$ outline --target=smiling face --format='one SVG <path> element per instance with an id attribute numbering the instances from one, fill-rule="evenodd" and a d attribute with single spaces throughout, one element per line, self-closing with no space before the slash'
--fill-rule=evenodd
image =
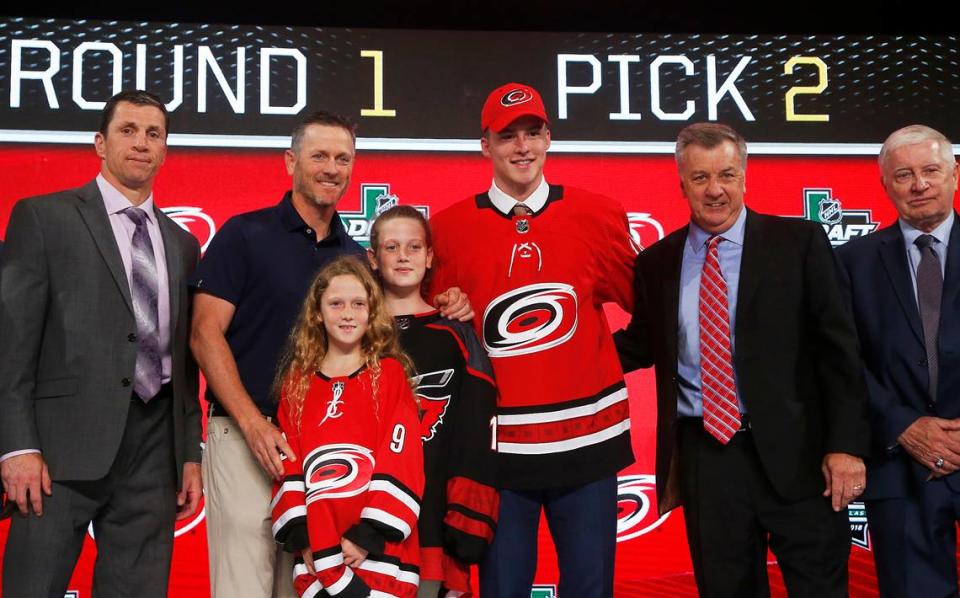
<path id="1" fill-rule="evenodd" d="M 317 124 L 307 126 L 297 147 L 286 150 L 285 159 L 288 174 L 293 177 L 293 199 L 296 205 L 333 208 L 346 191 L 349 183 L 354 161 L 354 143 L 350 132 L 341 127 Z"/>
<path id="2" fill-rule="evenodd" d="M 164 161 L 167 147 L 166 140 L 167 134 L 164 115 L 156 106 L 138 105 L 121 101 L 117 105 L 105 134 L 98 132 L 95 136 L 95 149 L 102 162 L 101 173 L 107 181 L 120 190 L 130 190 L 146 195 L 151 191 L 154 178 Z"/>
<path id="3" fill-rule="evenodd" d="M 958 163 L 945 158 L 939 141 L 928 140 L 920 143 L 903 145 L 889 151 L 883 159 L 881 170 L 881 184 L 903 220 L 915 228 L 925 232 L 930 232 L 946 219 L 953 208 L 953 202 L 958 184 Z"/>
<path id="4" fill-rule="evenodd" d="M 371 263 L 374 269 L 380 273 L 385 290 L 395 292 L 418 290 L 428 269 L 432 266 L 433 252 L 428 244 L 426 232 L 420 222 L 412 218 L 395 217 L 378 224 L 378 245 L 372 253 Z"/>
<path id="5" fill-rule="evenodd" d="M 499 188 L 517 200 L 524 200 L 535 191 L 540 182 L 547 151 L 550 146 L 550 131 L 542 120 L 535 116 L 524 116 L 517 119 L 498 133 L 489 129 L 481 139 L 481 148 L 483 156 L 492 160 L 495 182 Z"/>
<path id="6" fill-rule="evenodd" d="M 356 276 L 344 274 L 333 277 L 321 298 L 320 318 L 327 333 L 329 346 L 344 353 L 360 352 L 361 342 L 369 324 L 369 297 L 362 283 Z"/>
<path id="7" fill-rule="evenodd" d="M 690 206 L 691 220 L 706 232 L 713 234 L 719 234 L 729 229 L 737 219 L 743 207 L 743 199 L 745 192 L 745 171 L 736 145 L 729 141 L 725 141 L 710 149 L 696 144 L 687 145 L 684 149 L 678 166 L 681 182 L 681 189 Z"/>

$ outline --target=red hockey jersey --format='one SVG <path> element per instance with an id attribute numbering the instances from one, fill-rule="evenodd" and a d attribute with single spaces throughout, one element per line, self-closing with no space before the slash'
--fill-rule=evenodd
<path id="1" fill-rule="evenodd" d="M 609 198 L 551 184 L 546 204 L 530 216 L 505 215 L 493 206 L 486 192 L 458 203 L 431 218 L 435 257 L 432 292 L 457 285 L 467 292 L 481 317 L 474 324 L 492 361 L 499 393 L 496 427 L 500 487 L 517 489 L 560 487 L 584 483 L 610 476 L 632 462 L 627 395 L 623 377 L 602 305 L 614 301 L 627 310 L 633 310 L 633 264 L 636 254 L 623 208 Z"/>
<path id="2" fill-rule="evenodd" d="M 380 373 L 375 382 L 370 368 L 364 368 L 350 376 L 329 379 L 317 373 L 308 391 L 299 427 L 291 418 L 289 402 L 282 400 L 278 412 L 280 427 L 300 461 L 284 460 L 285 479 L 275 486 L 272 507 L 273 535 L 288 551 L 298 553 L 309 545 L 317 574 L 313 577 L 299 558 L 294 571 L 294 586 L 301 597 L 328 596 L 342 598 L 388 597 L 414 597 L 419 583 L 417 522 L 423 485 L 423 465 L 417 407 L 404 370 L 397 360 L 382 359 Z M 354 570 L 344 564 L 340 541 L 344 536 L 370 552 L 366 559 Z M 376 401 L 372 400 L 376 384 Z"/>
<path id="3" fill-rule="evenodd" d="M 496 456 L 491 437 L 491 424 L 496 408 L 496 394 L 490 362 L 470 324 L 444 319 L 436 310 L 425 314 L 396 316 L 395 320 L 403 349 L 413 360 L 416 371 L 415 384 L 420 403 L 421 423 L 426 478 L 419 522 L 422 579 L 443 581 L 443 587 L 466 596 L 470 595 L 469 565 L 480 561 L 492 540 L 498 516 L 499 496 L 495 488 Z"/>

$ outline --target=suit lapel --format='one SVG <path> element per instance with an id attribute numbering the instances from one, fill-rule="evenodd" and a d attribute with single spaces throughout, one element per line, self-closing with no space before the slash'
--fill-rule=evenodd
<path id="1" fill-rule="evenodd" d="M 747 213 L 744 228 L 744 237 L 739 276 L 737 295 L 737 323 L 748 321 L 742 315 L 747 308 L 762 279 L 763 267 L 763 236 L 764 232 L 762 223 L 754 211 L 747 209 Z"/>
<path id="2" fill-rule="evenodd" d="M 665 239 L 664 258 L 661 262 L 663 270 L 662 279 L 664 298 L 663 306 L 664 310 L 663 316 L 666 330 L 665 341 L 669 363 L 677 364 L 677 338 L 680 285 L 680 278 L 684 246 L 686 242 L 689 226 L 686 226 Z"/>
<path id="3" fill-rule="evenodd" d="M 129 310 L 133 315 L 133 306 L 127 277 L 113 231 L 98 187 L 95 180 L 80 188 L 78 195 L 81 201 L 77 203 L 77 208 L 91 235 Z"/>
<path id="4" fill-rule="evenodd" d="M 183 258 L 180 244 L 177 238 L 177 230 L 178 225 L 160 211 L 154 202 L 154 212 L 160 227 L 164 248 L 166 263 L 168 283 L 171 332 L 176 329 L 179 314 L 181 285 L 177 283 L 183 279 Z"/>
<path id="5" fill-rule="evenodd" d="M 923 344 L 923 333 L 917 304 L 915 299 L 903 237 L 897 221 L 894 224 L 878 232 L 881 237 L 881 241 L 878 247 L 882 263 L 896 295 L 913 332 L 920 343 Z M 946 267 L 950 267 L 950 258 Z"/>
<path id="6" fill-rule="evenodd" d="M 945 315 L 955 312 L 948 306 L 956 306 L 960 295 L 960 217 L 955 213 L 954 220 L 949 237 L 947 256 L 945 267 L 943 305 L 948 307 L 941 310 L 941 330 L 945 329 L 942 320 Z"/>

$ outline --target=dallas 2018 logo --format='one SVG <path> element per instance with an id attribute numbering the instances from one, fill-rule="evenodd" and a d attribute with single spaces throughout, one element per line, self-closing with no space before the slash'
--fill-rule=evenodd
<path id="1" fill-rule="evenodd" d="M 399 204 L 399 198 L 395 195 L 390 193 L 390 184 L 374 183 L 374 184 L 360 184 L 360 211 L 350 211 L 338 210 L 339 215 L 349 236 L 363 246 L 368 248 L 370 231 L 373 221 L 383 212 Z M 429 218 L 429 208 L 425 206 L 411 206 L 422 213 L 424 217 Z"/>
<path id="2" fill-rule="evenodd" d="M 812 221 L 821 223 L 832 245 L 839 246 L 854 238 L 864 236 L 876 230 L 879 223 L 872 220 L 872 210 L 851 210 L 842 208 L 840 199 L 832 196 L 832 189 L 826 188 L 803 188 L 804 210 L 803 218 Z"/>

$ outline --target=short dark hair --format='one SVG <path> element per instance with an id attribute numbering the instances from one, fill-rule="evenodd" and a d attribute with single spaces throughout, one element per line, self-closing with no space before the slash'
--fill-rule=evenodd
<path id="1" fill-rule="evenodd" d="M 164 117 L 165 134 L 169 134 L 169 128 L 170 116 L 164 104 L 157 96 L 150 92 L 143 90 L 125 90 L 116 94 L 107 101 L 102 111 L 99 127 L 99 132 L 106 138 L 109 126 L 113 118 L 117 106 L 121 101 L 139 106 L 152 106 L 160 110 Z"/>
<path id="2" fill-rule="evenodd" d="M 741 162 L 741 168 L 746 169 L 747 161 L 747 147 L 745 139 L 733 128 L 719 123 L 694 123 L 681 130 L 677 139 L 675 151 L 675 158 L 679 167 L 683 152 L 689 145 L 696 145 L 706 149 L 712 149 L 728 141 L 735 145 Z"/>
<path id="3" fill-rule="evenodd" d="M 292 133 L 290 149 L 297 153 L 306 129 L 312 125 L 321 125 L 341 128 L 349 132 L 354 143 L 356 142 L 357 126 L 350 118 L 334 113 L 320 110 L 312 112 L 303 117 L 294 129 Z"/>

